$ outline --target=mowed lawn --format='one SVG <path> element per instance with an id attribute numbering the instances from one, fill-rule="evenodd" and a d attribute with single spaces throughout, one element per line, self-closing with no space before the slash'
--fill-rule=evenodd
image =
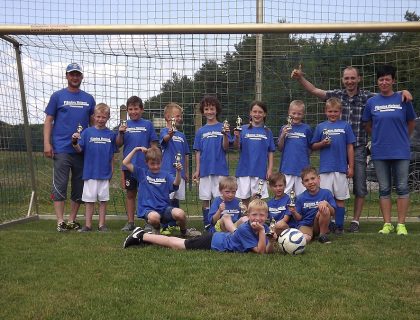
<path id="1" fill-rule="evenodd" d="M 112 232 L 80 234 L 73 232 L 62 234 L 55 231 L 55 222 L 42 220 L 10 227 L 0 231 L 0 319 L 420 319 L 420 223 L 408 223 L 409 236 L 404 237 L 393 234 L 386 236 L 377 234 L 381 224 L 377 222 L 363 222 L 361 232 L 357 234 L 345 234 L 341 237 L 332 237 L 333 243 L 326 245 L 314 242 L 307 246 L 305 254 L 299 256 L 240 254 L 194 251 L 177 251 L 153 246 L 121 249 L 126 234 L 119 231 L 124 221 L 108 221 Z"/>

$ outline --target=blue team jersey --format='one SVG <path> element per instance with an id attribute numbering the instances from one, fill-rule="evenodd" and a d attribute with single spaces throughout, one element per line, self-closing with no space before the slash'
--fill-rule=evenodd
<path id="1" fill-rule="evenodd" d="M 200 152 L 200 171 L 199 173 L 200 177 L 204 177 L 212 175 L 228 176 L 228 167 L 226 159 L 226 152 L 223 148 L 223 124 L 219 122 L 213 125 L 205 125 L 199 129 L 196 133 L 194 141 L 193 149 Z M 231 141 L 231 137 L 228 133 L 228 140 Z"/>
<path id="2" fill-rule="evenodd" d="M 138 203 L 137 212 L 137 216 L 143 219 L 146 213 L 152 210 L 162 213 L 170 204 L 169 194 L 179 188 L 173 185 L 175 178 L 169 172 L 161 171 L 158 173 L 153 173 L 148 169 L 144 169 L 138 166 L 134 166 L 134 170 L 133 174 L 139 183 Z"/>
<path id="3" fill-rule="evenodd" d="M 116 133 L 107 128 L 102 129 L 98 129 L 94 127 L 89 127 L 82 132 L 79 144 L 84 154 L 83 180 L 95 179 L 98 180 L 109 180 L 112 176 L 112 164 L 113 154 L 118 151 L 116 144 Z"/>
<path id="4" fill-rule="evenodd" d="M 313 226 L 314 220 L 318 211 L 318 204 L 322 201 L 326 201 L 336 210 L 337 206 L 334 198 L 330 190 L 320 188 L 320 189 L 315 195 L 311 195 L 306 189 L 304 192 L 297 196 L 296 203 L 296 211 L 302 215 L 302 219 L 299 221 L 297 221 L 298 226 Z"/>
<path id="5" fill-rule="evenodd" d="M 288 208 L 288 204 L 290 203 L 290 197 L 286 194 L 284 194 L 281 198 L 277 199 L 273 198 L 268 201 L 267 204 L 269 209 L 269 213 L 268 218 L 270 222 L 273 217 L 276 222 L 281 220 L 286 215 L 290 215 L 290 212 Z"/>
<path id="6" fill-rule="evenodd" d="M 275 152 L 275 147 L 273 137 L 271 130 L 266 127 L 255 127 L 249 128 L 249 125 L 243 125 L 240 134 L 240 156 L 236 171 L 236 177 L 258 177 L 266 180 L 268 160 L 268 154 Z"/>
<path id="7" fill-rule="evenodd" d="M 319 172 L 322 173 L 338 172 L 343 173 L 347 173 L 348 166 L 347 155 L 347 145 L 355 143 L 355 137 L 350 125 L 346 121 L 340 120 L 334 121 L 336 122 L 325 121 L 317 125 L 311 143 L 321 142 L 325 137 L 323 133 L 324 129 L 326 129 L 331 139 L 331 144 L 320 149 L 320 167 Z"/>
<path id="8" fill-rule="evenodd" d="M 53 117 L 54 119 L 52 131 L 52 144 L 54 153 L 76 153 L 71 143 L 71 137 L 73 133 L 75 133 L 79 124 L 85 129 L 89 126 L 90 116 L 93 114 L 96 103 L 92 95 L 80 90 L 76 93 L 71 92 L 66 88 L 53 93 L 45 110 L 46 114 Z"/>
<path id="9" fill-rule="evenodd" d="M 153 125 L 151 121 L 140 118 L 142 119 L 136 120 L 127 120 L 127 128 L 125 133 L 123 136 L 124 142 L 123 155 L 123 159 L 136 147 L 143 147 L 150 148 L 153 141 L 159 141 Z M 137 152 L 132 159 L 133 165 L 138 166 L 143 168 L 147 168 L 145 161 L 145 157 L 143 152 Z M 126 168 L 123 164 L 122 169 L 126 171 Z"/>
<path id="10" fill-rule="evenodd" d="M 249 252 L 258 245 L 258 235 L 252 229 L 249 221 L 240 225 L 234 233 L 222 232 L 218 232 L 214 233 L 211 244 L 211 249 L 216 251 L 231 252 Z M 265 231 L 268 232 L 268 227 L 264 225 Z M 268 239 L 266 239 L 266 244 L 268 243 Z"/>
<path id="11" fill-rule="evenodd" d="M 227 214 L 231 216 L 234 223 L 240 218 L 241 214 L 241 210 L 239 204 L 239 200 L 235 198 L 231 201 L 225 201 L 225 210 L 222 212 L 221 217 L 225 214 Z M 209 220 L 213 226 L 215 224 L 212 220 L 213 217 L 216 213 L 220 205 L 223 201 L 223 199 L 219 196 L 214 199 L 209 210 Z"/>
<path id="12" fill-rule="evenodd" d="M 296 176 L 300 176 L 302 169 L 310 165 L 310 159 L 309 161 L 310 153 L 311 141 L 313 136 L 312 131 L 309 125 L 302 123 L 298 124 L 292 124 L 292 128 L 287 134 L 284 141 L 284 145 L 279 171 L 285 174 Z M 280 131 L 280 135 L 283 129 L 283 126 Z"/>
<path id="13" fill-rule="evenodd" d="M 190 150 L 184 133 L 179 131 L 175 131 L 174 135 L 168 142 L 164 142 L 163 137 L 167 135 L 169 130 L 168 128 L 162 128 L 160 134 L 160 142 L 163 154 L 161 170 L 169 172 L 175 176 L 176 170 L 173 165 L 175 162 L 175 157 L 177 153 L 181 153 L 181 161 L 183 168 L 181 174 L 185 180 L 185 159 L 186 155 L 190 154 Z"/>
<path id="14" fill-rule="evenodd" d="M 410 143 L 407 122 L 416 118 L 416 114 L 411 103 L 402 102 L 402 98 L 401 93 L 395 93 L 391 96 L 383 96 L 378 94 L 368 100 L 363 114 L 362 121 L 366 122 L 371 120 L 372 126 L 372 141 L 371 152 L 373 160 L 397 159 L 406 160 L 410 159 Z"/>

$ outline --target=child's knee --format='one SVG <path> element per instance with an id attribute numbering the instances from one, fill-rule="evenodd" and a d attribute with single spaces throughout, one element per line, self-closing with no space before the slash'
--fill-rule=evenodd
<path id="1" fill-rule="evenodd" d="M 161 217 L 160 217 L 159 213 L 155 212 L 156 211 L 152 211 L 148 213 L 147 218 L 149 224 L 155 225 L 160 224 Z"/>
<path id="2" fill-rule="evenodd" d="M 178 208 L 173 208 L 171 212 L 172 218 L 177 221 L 182 221 L 186 220 L 186 216 L 184 211 L 182 209 Z"/>

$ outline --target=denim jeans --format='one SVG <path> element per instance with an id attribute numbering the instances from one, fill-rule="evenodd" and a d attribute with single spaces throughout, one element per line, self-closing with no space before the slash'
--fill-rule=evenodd
<path id="1" fill-rule="evenodd" d="M 365 197 L 368 193 L 366 179 L 367 179 L 366 170 L 366 161 L 367 155 L 365 146 L 358 146 L 354 148 L 354 165 L 353 188 L 353 194 L 358 197 Z"/>
<path id="2" fill-rule="evenodd" d="M 394 179 L 396 190 L 397 195 L 401 198 L 408 197 L 409 193 L 408 182 L 409 166 L 410 160 L 373 160 L 377 177 L 379 184 L 379 194 L 380 198 L 389 198 L 391 194 L 392 184 L 392 178 Z"/>

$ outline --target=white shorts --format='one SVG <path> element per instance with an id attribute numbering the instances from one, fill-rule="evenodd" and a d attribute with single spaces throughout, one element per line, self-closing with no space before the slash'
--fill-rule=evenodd
<path id="1" fill-rule="evenodd" d="M 200 178 L 199 183 L 199 199 L 202 200 L 210 200 L 219 196 L 220 196 L 219 185 L 219 181 L 222 176 L 216 175 L 212 175 Z"/>
<path id="2" fill-rule="evenodd" d="M 289 195 L 291 190 L 294 190 L 296 196 L 300 194 L 306 190 L 307 189 L 303 186 L 301 177 L 299 176 L 289 175 L 285 175 L 286 181 L 285 193 Z"/>
<path id="3" fill-rule="evenodd" d="M 262 180 L 258 177 L 237 177 L 237 181 L 238 187 L 236 194 L 236 197 L 240 199 L 247 199 L 256 194 L 258 190 L 259 186 L 259 181 Z M 267 182 L 264 178 L 263 180 L 262 193 L 262 198 L 264 199 L 269 197 L 267 186 Z"/>
<path id="4" fill-rule="evenodd" d="M 84 181 L 82 200 L 85 202 L 108 201 L 109 201 L 109 180 L 100 180 L 90 179 Z"/>
<path id="5" fill-rule="evenodd" d="M 170 199 L 173 200 L 171 199 L 185 200 L 185 189 L 186 187 L 185 180 L 181 178 L 181 182 L 179 186 L 178 190 L 171 193 L 170 194 Z"/>
<path id="6" fill-rule="evenodd" d="M 320 187 L 331 191 L 337 200 L 342 200 L 349 199 L 350 197 L 349 189 L 348 184 L 348 180 L 345 173 L 335 172 L 325 173 L 320 174 Z"/>

